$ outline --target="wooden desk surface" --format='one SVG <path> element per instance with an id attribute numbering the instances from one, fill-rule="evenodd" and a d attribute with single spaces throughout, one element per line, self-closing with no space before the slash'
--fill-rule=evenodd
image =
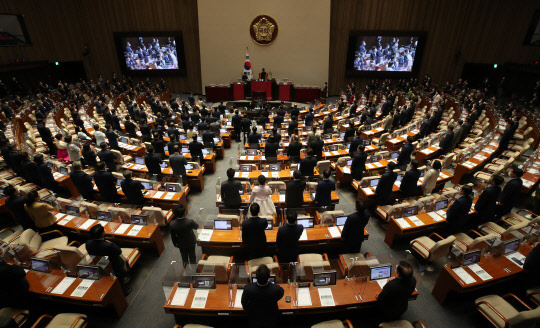
<path id="1" fill-rule="evenodd" d="M 459 184 L 463 175 L 468 174 L 473 172 L 486 163 L 490 160 L 492 156 L 498 148 L 498 143 L 494 141 L 490 141 L 490 143 L 479 152 L 475 154 L 467 160 L 463 160 L 462 162 L 457 164 L 452 181 L 455 184 Z"/>
<path id="2" fill-rule="evenodd" d="M 272 196 L 271 195 L 273 203 L 277 206 L 284 206 L 286 205 L 285 200 L 285 195 L 274 194 Z M 303 196 L 304 200 L 304 203 L 314 203 L 314 201 L 311 197 L 310 193 L 308 192 L 304 192 Z M 332 191 L 331 194 L 331 201 L 336 203 L 339 202 L 339 198 L 336 192 L 337 191 Z M 243 194 L 245 195 L 241 195 L 242 202 L 243 204 L 247 204 L 251 203 L 249 201 L 250 195 Z M 216 199 L 216 205 L 218 206 L 223 204 L 223 203 L 219 194 L 217 201 Z"/>

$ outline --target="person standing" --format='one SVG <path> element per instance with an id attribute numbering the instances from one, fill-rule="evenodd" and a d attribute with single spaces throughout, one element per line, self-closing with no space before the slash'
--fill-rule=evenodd
<path id="1" fill-rule="evenodd" d="M 172 154 L 169 157 L 169 162 L 175 176 L 177 177 L 181 177 L 182 179 L 182 183 L 184 186 L 187 185 L 187 173 L 185 167 L 187 165 L 187 161 L 184 156 L 180 153 L 180 147 L 176 144 L 172 150 Z"/>
<path id="2" fill-rule="evenodd" d="M 292 209 L 290 208 L 298 209 L 302 207 L 304 203 L 303 195 L 306 185 L 305 181 L 301 180 L 302 174 L 296 169 L 293 173 L 293 180 L 286 184 L 286 188 L 285 201 L 287 208 Z"/>
<path id="3" fill-rule="evenodd" d="M 128 203 L 135 205 L 138 207 L 143 207 L 145 199 L 143 194 L 144 186 L 138 181 L 131 179 L 131 171 L 127 170 L 124 173 L 124 181 L 120 184 L 122 188 L 122 192 L 123 192 L 127 199 Z"/>
<path id="4" fill-rule="evenodd" d="M 272 201 L 272 189 L 266 185 L 266 177 L 263 175 L 258 175 L 258 181 L 259 185 L 253 187 L 251 193 L 249 202 L 252 204 L 255 203 L 259 205 L 260 209 L 260 214 L 264 216 L 269 216 L 276 215 L 276 211 L 274 203 Z"/>
<path id="5" fill-rule="evenodd" d="M 22 226 L 24 230 L 29 229 L 35 229 L 35 226 L 32 220 L 29 216 L 25 209 L 26 199 L 20 196 L 18 191 L 13 185 L 8 185 L 3 192 L 7 197 L 5 201 L 6 205 L 12 213 L 14 217 L 14 221 L 18 224 Z"/>
<path id="6" fill-rule="evenodd" d="M 490 178 L 489 183 L 484 189 L 480 195 L 474 207 L 478 215 L 480 222 L 476 222 L 479 224 L 494 220 L 496 212 L 496 204 L 498 199 L 501 192 L 501 185 L 504 180 L 500 175 L 494 175 Z"/>
<path id="7" fill-rule="evenodd" d="M 344 243 L 345 248 L 343 253 L 359 253 L 364 239 L 364 230 L 369 221 L 370 217 L 369 211 L 365 208 L 364 203 L 360 200 L 356 200 L 356 212 L 349 215 L 347 218 L 342 230 L 341 238 Z"/>
<path id="8" fill-rule="evenodd" d="M 116 178 L 112 174 L 112 173 L 105 170 L 105 162 L 99 162 L 97 168 L 97 173 L 96 171 L 93 177 L 99 192 L 104 200 L 114 203 L 117 203 L 119 199 L 119 196 L 117 192 L 116 183 Z"/>
<path id="9" fill-rule="evenodd" d="M 196 263 L 196 255 L 195 251 L 196 243 L 196 237 L 194 231 L 199 228 L 199 225 L 192 219 L 185 217 L 186 209 L 182 203 L 173 210 L 174 217 L 170 224 L 171 237 L 173 245 L 178 248 L 181 254 L 183 264 L 184 263 Z"/>
<path id="10" fill-rule="evenodd" d="M 521 195 L 521 191 L 523 184 L 521 177 L 523 176 L 523 170 L 519 168 L 514 168 L 510 174 L 511 179 L 506 183 L 499 197 L 498 204 L 497 217 L 499 218 L 509 213 L 512 209 L 519 201 Z"/>
<path id="11" fill-rule="evenodd" d="M 405 144 L 403 146 L 398 156 L 397 161 L 397 165 L 400 169 L 401 168 L 405 169 L 407 165 L 411 162 L 411 155 L 414 150 L 413 140 L 411 136 L 407 136 L 407 140 Z"/>
<path id="12" fill-rule="evenodd" d="M 72 170 L 70 174 L 70 177 L 77 189 L 84 199 L 91 200 L 93 197 L 93 184 L 92 177 L 82 170 L 82 166 L 80 162 L 74 162 L 72 165 Z"/>
<path id="13" fill-rule="evenodd" d="M 221 199 L 227 209 L 237 209 L 241 207 L 242 201 L 240 194 L 240 192 L 243 188 L 241 182 L 234 179 L 235 169 L 229 168 L 226 172 L 228 179 L 221 184 Z"/>
<path id="14" fill-rule="evenodd" d="M 315 197 L 315 201 L 317 206 L 332 206 L 332 191 L 335 191 L 336 187 L 335 185 L 335 181 L 330 180 L 331 171 L 328 169 L 323 172 L 324 179 L 318 182 L 316 189 Z"/>
<path id="15" fill-rule="evenodd" d="M 253 203 L 250 208 L 251 217 L 242 221 L 242 243 L 247 249 L 249 260 L 260 258 L 265 255 L 266 239 L 265 231 L 268 224 L 267 220 L 258 216 L 260 209 L 259 204 Z"/>
<path id="16" fill-rule="evenodd" d="M 358 150 L 355 154 L 353 158 L 353 160 L 351 164 L 351 172 L 352 178 L 358 181 L 362 179 L 363 175 L 366 170 L 367 153 L 365 152 L 365 148 L 364 146 L 360 144 L 357 149 Z"/>
<path id="17" fill-rule="evenodd" d="M 400 188 L 402 198 L 407 198 L 411 197 L 416 196 L 418 188 L 418 181 L 420 177 L 421 173 L 418 169 L 419 163 L 416 159 L 413 159 L 410 164 L 410 169 L 406 172 L 401 181 Z"/>
<path id="18" fill-rule="evenodd" d="M 447 230 L 448 235 L 457 233 L 463 231 L 468 222 L 467 222 L 469 217 L 468 215 L 472 205 L 473 201 L 473 192 L 472 187 L 468 185 L 463 185 L 458 195 L 461 196 L 456 199 L 448 209 L 446 213 L 446 221 L 448 225 Z"/>
<path id="19" fill-rule="evenodd" d="M 23 267 L 13 264 L 9 264 L 4 261 L 4 250 L 0 247 L 0 295 L 3 295 L 0 299 L 0 308 L 9 307 L 13 307 L 20 308 L 28 305 L 28 299 L 29 283 L 26 277 L 26 273 Z M 7 327 L 12 327 L 8 325 Z"/>
<path id="20" fill-rule="evenodd" d="M 285 263 L 296 262 L 298 257 L 299 251 L 299 240 L 303 232 L 304 228 L 302 225 L 297 224 L 297 212 L 292 210 L 287 210 L 287 223 L 279 228 L 277 233 L 276 242 L 276 247 L 279 263 Z"/>
<path id="21" fill-rule="evenodd" d="M 375 196 L 377 205 L 387 205 L 390 201 L 394 183 L 397 178 L 397 173 L 393 172 L 394 168 L 396 166 L 394 162 L 388 162 L 387 166 L 387 170 L 381 177 L 375 190 Z"/>
<path id="22" fill-rule="evenodd" d="M 432 168 L 428 170 L 424 176 L 424 177 L 422 184 L 422 188 L 425 196 L 426 195 L 431 194 L 433 190 L 436 186 L 437 181 L 442 168 L 442 165 L 440 161 L 434 161 L 432 165 Z"/>

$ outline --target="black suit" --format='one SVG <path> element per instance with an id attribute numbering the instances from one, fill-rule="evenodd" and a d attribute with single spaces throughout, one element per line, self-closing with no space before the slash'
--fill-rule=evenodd
<path id="1" fill-rule="evenodd" d="M 315 201 L 318 206 L 328 206 L 332 205 L 331 197 L 331 193 L 335 190 L 335 182 L 329 179 L 325 179 L 323 180 L 318 182 L 316 190 Z"/>
<path id="2" fill-rule="evenodd" d="M 473 201 L 472 197 L 463 195 L 455 200 L 452 204 L 448 209 L 446 213 L 446 220 L 448 224 L 448 234 L 453 234 L 459 232 L 461 232 L 467 223 L 468 218 L 468 214 L 471 208 Z"/>
<path id="3" fill-rule="evenodd" d="M 530 251 L 527 255 L 525 259 L 523 269 L 528 272 L 530 277 L 536 280 L 537 284 L 540 279 L 540 244 L 539 244 Z"/>
<path id="4" fill-rule="evenodd" d="M 278 258 L 280 263 L 285 263 L 296 262 L 298 257 L 299 249 L 299 239 L 301 236 L 304 229 L 303 225 L 293 224 L 285 224 L 278 229 L 276 240 L 276 246 Z"/>
<path id="5" fill-rule="evenodd" d="M 158 178 L 161 174 L 161 169 L 160 165 L 162 162 L 162 160 L 160 156 L 156 154 L 152 154 L 148 153 L 145 157 L 145 164 L 147 168 L 150 175 L 158 175 Z"/>
<path id="6" fill-rule="evenodd" d="M 190 142 L 188 146 L 189 150 L 193 160 L 202 162 L 203 158 L 204 160 L 204 154 L 203 156 L 202 150 L 204 147 L 202 143 L 194 140 L 195 141 Z"/>
<path id="7" fill-rule="evenodd" d="M 109 142 L 109 145 L 111 149 L 115 149 L 118 150 L 120 149 L 118 143 L 118 137 L 116 133 L 112 130 L 107 130 L 105 133 L 106 136 Z"/>
<path id="8" fill-rule="evenodd" d="M 70 173 L 70 177 L 77 189 L 84 199 L 92 199 L 93 193 L 93 182 L 91 177 L 86 172 L 82 171 L 73 171 Z"/>
<path id="9" fill-rule="evenodd" d="M 35 162 L 29 161 L 25 161 L 27 162 L 23 162 L 22 167 L 24 175 L 26 181 L 29 182 L 39 185 L 41 184 L 41 179 L 39 175 L 39 171 L 38 166 Z"/>
<path id="10" fill-rule="evenodd" d="M 23 268 L 17 265 L 12 265 L 8 264 L 2 260 L 0 260 L 0 295 L 4 295 L 0 299 L 0 307 L 6 307 L 10 306 L 14 307 L 18 307 L 28 304 L 27 294 L 29 289 L 29 284 L 26 278 L 26 274 Z"/>
<path id="11" fill-rule="evenodd" d="M 247 139 L 248 144 L 258 144 L 261 138 L 261 135 L 259 133 L 253 132 L 248 135 L 248 141 Z"/>
<path id="12" fill-rule="evenodd" d="M 98 189 L 104 200 L 109 201 L 114 203 L 117 202 L 119 197 L 117 192 L 116 185 L 116 178 L 110 172 L 104 171 L 97 171 L 93 177 L 96 185 Z"/>
<path id="13" fill-rule="evenodd" d="M 266 239 L 265 230 L 268 224 L 267 220 L 263 218 L 257 217 L 251 217 L 242 221 L 242 241 L 243 245 L 247 248 L 248 256 L 250 260 L 262 257 L 265 255 Z"/>
<path id="14" fill-rule="evenodd" d="M 180 175 L 182 176 L 182 182 L 185 186 L 187 183 L 187 173 L 185 167 L 186 164 L 187 166 L 187 161 L 184 156 L 178 153 L 173 153 L 173 154 L 169 156 L 169 162 L 171 167 L 173 171 L 173 174 L 177 176 Z"/>
<path id="15" fill-rule="evenodd" d="M 454 138 L 454 133 L 451 131 L 447 131 L 441 139 L 439 143 L 439 146 L 441 149 L 442 154 L 445 154 L 452 150 L 452 146 Z"/>
<path id="16" fill-rule="evenodd" d="M 125 262 L 121 257 L 122 251 L 120 247 L 112 242 L 100 239 L 91 239 L 86 242 L 86 249 L 89 255 L 98 256 L 107 256 L 110 262 L 114 272 L 116 276 L 120 278 L 119 280 L 123 282 L 123 278 L 125 275 Z"/>
<path id="17" fill-rule="evenodd" d="M 228 179 L 221 184 L 221 198 L 226 208 L 231 209 L 239 209 L 242 203 L 240 192 L 243 188 L 241 182 L 233 179 Z"/>
<path id="18" fill-rule="evenodd" d="M 170 229 L 172 242 L 174 246 L 179 248 L 182 257 L 182 261 L 185 263 L 189 262 L 192 263 L 196 263 L 195 249 L 196 243 L 196 237 L 194 231 L 200 227 L 193 219 L 185 218 L 178 218 L 170 221 Z"/>
<path id="19" fill-rule="evenodd" d="M 358 150 L 358 147 L 363 144 L 363 138 L 358 136 L 352 140 L 352 141 L 349 148 L 349 153 L 352 157 Z"/>
<path id="20" fill-rule="evenodd" d="M 39 185 L 43 188 L 46 188 L 52 190 L 56 190 L 58 185 L 58 184 L 55 180 L 50 167 L 48 167 L 46 163 L 44 163 L 40 165 L 39 164 L 38 171 L 41 178 L 41 185 Z"/>
<path id="21" fill-rule="evenodd" d="M 521 191 L 523 184 L 521 178 L 513 178 L 506 183 L 499 197 L 499 201 L 501 204 L 498 213 L 499 216 L 502 216 L 510 212 L 513 207 L 517 204 L 521 195 Z"/>
<path id="22" fill-rule="evenodd" d="M 317 158 L 317 160 L 322 160 L 322 155 L 324 144 L 324 143 L 321 139 L 317 139 L 313 141 L 312 141 L 309 146 L 313 151 L 314 154 Z"/>
<path id="23" fill-rule="evenodd" d="M 412 197 L 416 195 L 418 189 L 418 185 L 417 184 L 420 177 L 421 172 L 417 169 L 410 169 L 410 170 L 406 172 L 401 181 L 400 188 L 401 194 L 403 198 L 407 198 Z"/>
<path id="24" fill-rule="evenodd" d="M 136 205 L 143 205 L 145 201 L 143 193 L 144 187 L 141 182 L 131 179 L 126 179 L 121 182 L 121 188 L 129 203 Z"/>
<path id="25" fill-rule="evenodd" d="M 501 192 L 501 187 L 494 185 L 488 185 L 483 191 L 480 195 L 476 203 L 474 208 L 478 214 L 482 222 L 485 222 L 493 220 L 496 210 L 496 203 L 499 196 Z"/>
<path id="26" fill-rule="evenodd" d="M 313 176 L 314 174 L 314 169 L 317 165 L 317 161 L 316 157 L 312 156 L 308 156 L 308 157 L 303 158 L 300 163 L 300 171 L 303 176 Z"/>
<path id="27" fill-rule="evenodd" d="M 366 170 L 365 164 L 367 159 L 367 154 L 364 152 L 358 152 L 354 155 L 353 160 L 351 166 L 351 172 L 353 179 L 360 181 L 362 178 L 363 174 Z"/>
<path id="28" fill-rule="evenodd" d="M 29 216 L 24 207 L 26 203 L 27 199 L 19 196 L 10 196 L 5 201 L 6 206 L 12 211 L 16 223 L 22 226 L 24 230 L 28 229 L 32 229 L 37 230 L 32 220 Z"/>
<path id="29" fill-rule="evenodd" d="M 376 201 L 377 205 L 386 205 L 389 203 L 391 194 L 392 193 L 393 185 L 397 177 L 397 173 L 388 171 L 386 171 L 381 177 L 377 186 L 375 192 Z"/>
<path id="30" fill-rule="evenodd" d="M 344 253 L 359 253 L 364 239 L 364 229 L 369 221 L 370 217 L 370 213 L 366 210 L 362 213 L 356 212 L 348 216 L 342 231 L 341 238 L 345 245 Z"/>
<path id="31" fill-rule="evenodd" d="M 277 152 L 279 148 L 279 143 L 275 142 L 266 142 L 265 147 L 265 156 L 267 159 L 270 158 L 277 158 Z"/>
<path id="32" fill-rule="evenodd" d="M 401 166 L 408 165 L 411 161 L 411 155 L 414 149 L 414 145 L 411 143 L 407 143 L 405 144 L 404 144 L 397 159 L 397 166 Z"/>
<path id="33" fill-rule="evenodd" d="M 115 155 L 110 151 L 108 150 L 102 150 L 98 152 L 98 157 L 101 159 L 99 160 L 105 163 L 107 167 L 109 172 L 113 172 L 116 171 Z"/>
<path id="34" fill-rule="evenodd" d="M 291 180 L 287 185 L 286 190 L 285 201 L 288 208 L 300 208 L 304 205 L 303 194 L 304 190 L 306 186 L 306 182 L 301 180 Z"/>
<path id="35" fill-rule="evenodd" d="M 250 327 L 255 328 L 274 328 L 278 326 L 279 313 L 278 302 L 284 295 L 284 291 L 282 287 L 269 282 L 266 286 L 260 286 L 253 283 L 246 285 L 242 296 L 241 301 L 243 308 L 247 313 L 249 319 Z"/>
<path id="36" fill-rule="evenodd" d="M 302 148 L 302 144 L 299 142 L 293 142 L 289 144 L 287 151 L 287 155 L 291 161 L 297 162 L 300 161 L 300 153 Z"/>
<path id="37" fill-rule="evenodd" d="M 392 321 L 397 319 L 408 309 L 408 300 L 414 291 L 416 284 L 416 280 L 414 277 L 406 278 L 396 277 L 387 283 L 383 288 L 381 292 L 378 296 L 377 307 L 384 321 Z"/>

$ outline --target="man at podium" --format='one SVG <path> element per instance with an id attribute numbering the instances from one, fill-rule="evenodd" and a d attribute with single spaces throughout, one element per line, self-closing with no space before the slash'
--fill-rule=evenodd
<path id="1" fill-rule="evenodd" d="M 268 76 L 268 74 L 265 70 L 265 68 L 262 68 L 262 72 L 260 73 L 259 74 L 259 79 L 262 80 L 266 81 Z"/>

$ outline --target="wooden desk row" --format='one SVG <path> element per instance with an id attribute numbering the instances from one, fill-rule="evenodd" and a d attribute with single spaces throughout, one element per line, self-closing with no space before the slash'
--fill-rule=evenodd
<path id="1" fill-rule="evenodd" d="M 204 190 L 204 185 L 203 174 L 206 170 L 206 166 L 202 164 L 201 169 L 195 169 L 187 171 L 188 181 L 189 186 L 194 189 L 200 191 Z M 130 163 L 126 163 L 122 165 L 122 169 L 126 169 L 141 174 L 148 174 L 148 170 L 146 166 L 138 164 Z M 173 174 L 172 168 L 168 167 L 161 170 L 163 175 L 172 176 Z M 210 154 L 206 156 L 211 156 Z"/>

